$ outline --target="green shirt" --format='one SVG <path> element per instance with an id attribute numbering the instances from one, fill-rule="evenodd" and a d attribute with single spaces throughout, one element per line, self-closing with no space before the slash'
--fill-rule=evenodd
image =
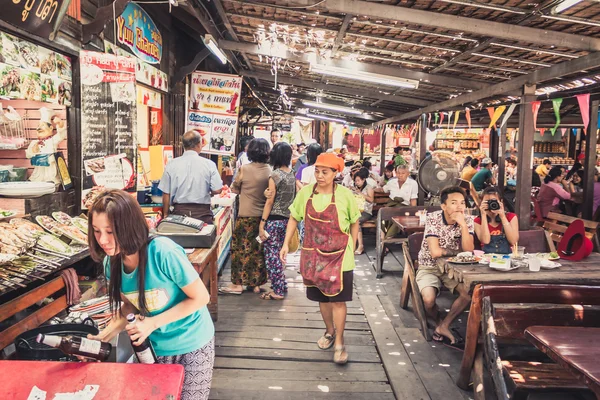
<path id="1" fill-rule="evenodd" d="M 394 167 L 397 167 L 401 165 L 407 165 L 407 163 L 403 156 L 399 154 L 395 156 L 394 161 Z"/>
<path id="2" fill-rule="evenodd" d="M 171 240 L 163 237 L 157 237 L 148 244 L 148 259 L 146 267 L 145 288 L 146 300 L 150 316 L 154 316 L 170 309 L 188 297 L 182 289 L 200 277 L 191 264 L 182 248 Z M 208 343 L 214 335 L 214 326 L 206 305 L 186 317 L 163 326 L 151 333 L 149 337 L 157 356 L 167 356 L 182 355 L 200 349 Z M 131 273 L 126 273 L 122 268 L 121 291 L 136 308 L 138 301 L 138 267 Z M 104 261 L 106 278 L 110 280 L 110 267 L 109 256 Z"/>
<path id="3" fill-rule="evenodd" d="M 476 191 L 480 191 L 484 189 L 485 187 L 485 183 L 487 180 L 492 178 L 492 172 L 487 168 L 482 168 L 475 174 L 471 180 L 472 183 Z"/>
<path id="4" fill-rule="evenodd" d="M 335 196 L 339 225 L 341 229 L 344 233 L 350 234 L 350 227 L 353 223 L 357 222 L 361 215 L 354 194 L 348 189 L 340 185 L 336 185 Z M 300 221 L 304 220 L 307 202 L 311 195 L 315 184 L 307 185 L 298 192 L 294 201 L 290 208 L 291 215 L 295 220 Z M 344 255 L 342 266 L 342 271 L 351 271 L 355 268 L 354 255 L 354 247 L 352 243 L 352 239 L 350 236 Z M 312 201 L 314 209 L 319 212 L 324 211 L 331 202 L 332 194 L 314 194 Z"/>

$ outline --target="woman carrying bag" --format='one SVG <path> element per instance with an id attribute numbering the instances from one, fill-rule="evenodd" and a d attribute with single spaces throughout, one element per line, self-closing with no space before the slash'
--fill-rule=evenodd
<path id="1" fill-rule="evenodd" d="M 338 364 L 345 364 L 348 360 L 343 338 L 347 311 L 346 302 L 351 301 L 353 291 L 354 249 L 358 234 L 360 213 L 353 193 L 348 189 L 334 183 L 334 177 L 345 168 L 343 160 L 332 153 L 318 155 L 315 165 L 315 175 L 317 183 L 306 186 L 299 192 L 290 208 L 291 215 L 288 222 L 285 240 L 280 255 L 284 264 L 288 253 L 290 241 L 295 232 L 298 222 L 305 221 L 305 236 L 301 252 L 300 269 L 306 289 L 307 299 L 318 302 L 326 328 L 324 335 L 317 342 L 318 347 L 323 350 L 328 349 L 335 345 L 334 362 Z"/>

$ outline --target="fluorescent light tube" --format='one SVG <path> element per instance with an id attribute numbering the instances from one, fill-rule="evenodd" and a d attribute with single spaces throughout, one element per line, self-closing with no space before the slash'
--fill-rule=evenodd
<path id="1" fill-rule="evenodd" d="M 311 63 L 310 70 L 312 72 L 330 76 L 334 76 L 346 79 L 355 80 L 395 87 L 416 89 L 418 87 L 419 81 L 395 77 L 394 76 L 384 75 L 362 71 L 358 71 L 332 66 Z"/>
<path id="2" fill-rule="evenodd" d="M 554 13 L 560 13 L 573 6 L 581 2 L 583 0 L 564 0 L 564 1 L 557 5 L 553 10 Z"/>
<path id="3" fill-rule="evenodd" d="M 212 35 L 207 34 L 203 39 L 203 41 L 207 48 L 220 60 L 222 64 L 226 64 L 228 60 L 227 59 L 225 55 L 217 45 L 217 44 Z"/>
<path id="4" fill-rule="evenodd" d="M 325 116 L 317 114 L 307 113 L 305 115 L 310 118 L 325 120 L 344 124 L 348 123 L 346 121 L 341 119 Z"/>
<path id="5" fill-rule="evenodd" d="M 348 107 L 341 106 L 330 104 L 320 103 L 312 101 L 303 101 L 303 104 L 309 107 L 313 108 L 317 108 L 335 111 L 341 112 L 349 114 L 359 115 L 363 113 L 363 111 Z"/>

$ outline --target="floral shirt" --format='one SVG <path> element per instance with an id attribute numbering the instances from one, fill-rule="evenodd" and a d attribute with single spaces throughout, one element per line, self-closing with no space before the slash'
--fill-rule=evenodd
<path id="1" fill-rule="evenodd" d="M 441 248 L 453 250 L 460 250 L 462 235 L 460 226 L 456 223 L 450 225 L 446 221 L 443 210 L 427 214 L 423 244 L 418 256 L 418 263 L 419 269 L 432 269 L 437 268 L 436 260 L 431 255 L 428 241 L 427 240 L 428 237 L 437 237 Z M 474 222 L 473 217 L 467 215 L 466 220 L 467 226 L 470 234 L 474 236 Z"/>

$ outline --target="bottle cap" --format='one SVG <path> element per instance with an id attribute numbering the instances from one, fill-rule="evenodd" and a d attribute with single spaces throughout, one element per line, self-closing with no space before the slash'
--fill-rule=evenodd
<path id="1" fill-rule="evenodd" d="M 135 322 L 136 319 L 134 314 L 132 313 L 131 313 L 126 316 L 127 321 L 131 323 L 134 322 Z"/>

